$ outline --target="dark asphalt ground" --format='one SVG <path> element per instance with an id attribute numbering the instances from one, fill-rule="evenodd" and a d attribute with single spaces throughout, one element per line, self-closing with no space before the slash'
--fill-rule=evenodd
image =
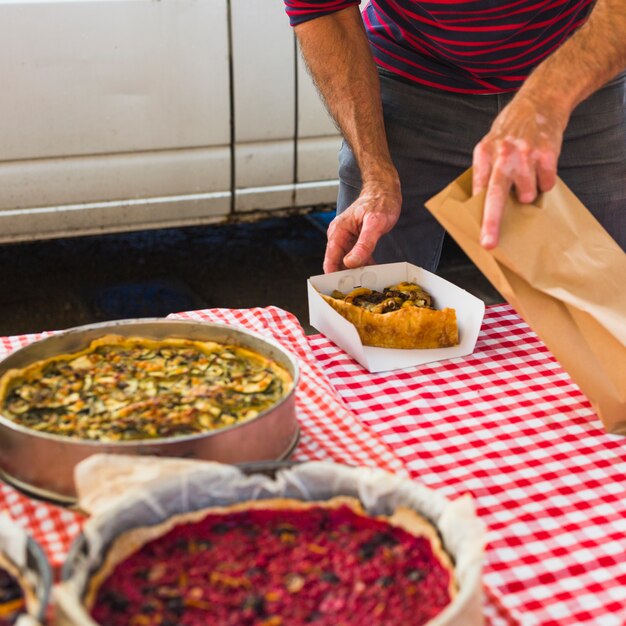
<path id="1" fill-rule="evenodd" d="M 272 305 L 288 310 L 297 316 L 307 333 L 315 332 L 308 324 L 306 281 L 309 276 L 320 274 L 325 245 L 325 229 L 332 214 L 320 212 L 307 215 L 268 218 L 257 222 L 157 230 L 0 245 L 0 266 L 3 270 L 0 302 L 0 336 L 50 330 L 58 330 L 84 324 L 117 319 L 165 316 L 170 313 L 212 307 L 243 308 Z M 488 304 L 503 300 L 453 241 L 447 239 L 438 273 L 482 299 Z"/>

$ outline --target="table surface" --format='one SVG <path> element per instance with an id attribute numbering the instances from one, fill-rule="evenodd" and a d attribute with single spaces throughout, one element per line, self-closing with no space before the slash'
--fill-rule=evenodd
<path id="1" fill-rule="evenodd" d="M 318 459 L 381 467 L 390 471 L 405 473 L 452 499 L 470 492 L 489 531 L 484 572 L 486 622 L 491 624 L 620 626 L 626 623 L 626 438 L 605 433 L 588 401 L 534 333 L 507 304 L 488 307 L 473 355 L 397 371 L 371 374 L 323 336 L 306 336 L 294 315 L 274 307 L 240 310 L 215 309 L 182 313 L 172 317 L 237 324 L 280 342 L 298 357 L 302 375 L 295 400 L 303 436 L 293 457 L 299 460 Z M 10 486 L 0 483 L 0 507 L 38 539 L 54 565 L 59 566 L 84 519 L 76 513 L 25 496 Z M 0 339 L 0 356 L 43 336 L 39 334 Z"/>

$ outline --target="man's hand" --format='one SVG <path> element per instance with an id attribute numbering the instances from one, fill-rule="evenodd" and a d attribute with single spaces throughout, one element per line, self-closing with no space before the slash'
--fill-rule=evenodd
<path id="1" fill-rule="evenodd" d="M 324 272 L 328 273 L 344 269 L 355 268 L 374 263 L 372 256 L 376 245 L 381 236 L 391 230 L 399 218 L 401 207 L 401 195 L 399 183 L 390 186 L 374 185 L 364 185 L 362 192 L 355 202 L 331 222 L 328 231 L 328 240 L 323 267 Z"/>
<path id="2" fill-rule="evenodd" d="M 522 93 L 518 94 L 496 118 L 489 133 L 475 146 L 473 157 L 473 194 L 486 190 L 480 241 L 484 248 L 490 249 L 498 246 L 500 227 L 506 201 L 510 191 L 514 188 L 520 203 L 532 203 L 539 193 L 547 191 L 553 187 L 556 181 L 558 160 L 568 117 L 540 104 Z"/>
<path id="3" fill-rule="evenodd" d="M 626 67 L 626 3 L 622 0 L 596 0 L 588 20 L 563 44 L 539 64 L 526 80 L 519 92 L 495 120 L 490 131 L 476 147 L 473 155 L 474 175 L 474 194 L 487 189 L 481 233 L 481 243 L 486 248 L 494 248 L 498 243 L 500 226 L 506 198 L 513 187 L 520 201 L 526 203 L 534 200 L 538 192 L 547 191 L 555 185 L 557 165 L 564 131 L 572 111 L 583 100 Z"/>

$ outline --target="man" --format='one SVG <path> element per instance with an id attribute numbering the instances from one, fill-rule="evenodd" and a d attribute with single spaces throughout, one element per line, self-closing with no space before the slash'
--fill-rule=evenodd
<path id="1" fill-rule="evenodd" d="M 361 15 L 357 0 L 284 0 L 309 69 L 345 140 L 340 154 L 338 214 L 329 226 L 324 268 L 325 273 L 375 262 L 409 261 L 433 271 L 438 263 L 444 232 L 423 205 L 472 164 L 474 193 L 486 192 L 481 237 L 484 248 L 497 247 L 505 201 L 512 189 L 525 204 L 554 186 L 557 172 L 621 246 L 626 250 L 626 121 L 623 71 L 626 67 L 626 0 L 464 0 L 372 0 Z"/>

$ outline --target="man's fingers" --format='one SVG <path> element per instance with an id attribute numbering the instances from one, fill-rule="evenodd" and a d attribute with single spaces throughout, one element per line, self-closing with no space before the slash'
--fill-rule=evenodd
<path id="1" fill-rule="evenodd" d="M 526 159 L 519 167 L 515 173 L 514 180 L 515 189 L 520 202 L 525 203 L 530 203 L 537 197 L 537 181 L 534 163 L 533 165 Z"/>
<path id="2" fill-rule="evenodd" d="M 348 254 L 344 257 L 343 262 L 346 268 L 352 269 L 364 266 L 372 256 L 375 244 L 372 246 L 370 242 L 366 242 L 359 240 Z"/>
<path id="3" fill-rule="evenodd" d="M 557 154 L 553 151 L 548 151 L 540 153 L 536 160 L 536 168 L 538 188 L 540 192 L 546 192 L 553 188 L 556 183 L 557 175 L 557 163 L 558 159 Z"/>
<path id="4" fill-rule="evenodd" d="M 343 263 L 343 259 L 345 255 L 352 247 L 357 238 L 351 231 L 345 218 L 340 215 L 333 219 L 329 226 L 327 234 L 327 244 L 323 266 L 323 272 L 328 273 L 345 269 Z"/>
<path id="5" fill-rule="evenodd" d="M 523 95 L 521 90 L 495 119 L 488 133 L 475 147 L 473 155 L 473 195 L 486 189 L 480 237 L 482 246 L 489 249 L 498 246 L 501 223 L 508 197 L 513 187 L 520 202 L 529 203 L 534 201 L 538 193 L 551 189 L 556 182 L 557 162 L 563 135 L 563 119 L 535 99 Z"/>
<path id="6" fill-rule="evenodd" d="M 473 188 L 472 192 L 474 196 L 487 188 L 491 171 L 491 159 L 488 151 L 484 146 L 483 141 L 474 147 L 473 156 Z"/>
<path id="7" fill-rule="evenodd" d="M 367 264 L 372 257 L 377 243 L 381 236 L 388 231 L 389 227 L 387 220 L 378 214 L 367 214 L 364 219 L 362 228 L 357 241 L 348 254 L 343 259 L 344 265 L 348 268 L 356 268 Z"/>
<path id="8" fill-rule="evenodd" d="M 383 234 L 388 231 L 391 225 L 386 217 L 376 213 L 366 213 L 359 233 L 357 226 L 344 213 L 333 220 L 328 229 L 328 239 L 323 266 L 324 273 L 337 271 L 348 268 L 357 268 L 371 263 L 374 250 L 378 241 Z"/>
<path id="9" fill-rule="evenodd" d="M 343 262 L 344 251 L 340 247 L 335 244 L 328 242 L 323 263 L 323 269 L 324 273 L 330 273 L 344 269 Z"/>
<path id="10" fill-rule="evenodd" d="M 499 239 L 500 226 L 507 198 L 512 186 L 512 182 L 508 176 L 504 173 L 502 166 L 501 159 L 497 159 L 488 184 L 484 207 L 480 239 L 481 245 L 487 249 L 491 249 L 497 246 Z"/>
<path id="11" fill-rule="evenodd" d="M 518 200 L 523 203 L 530 203 L 537 197 L 537 180 L 535 170 L 534 154 L 528 142 L 524 139 L 517 139 L 511 136 L 506 136 L 497 146 L 498 154 L 494 168 L 494 173 L 497 169 L 498 186 L 501 186 L 505 176 L 513 184 Z"/>
<path id="12" fill-rule="evenodd" d="M 402 200 L 399 185 L 395 179 L 392 185 L 371 184 L 362 190 L 359 198 L 330 223 L 327 233 L 328 240 L 323 267 L 326 273 L 363 266 L 372 262 L 373 252 L 380 237 L 395 225 L 400 214 Z"/>

